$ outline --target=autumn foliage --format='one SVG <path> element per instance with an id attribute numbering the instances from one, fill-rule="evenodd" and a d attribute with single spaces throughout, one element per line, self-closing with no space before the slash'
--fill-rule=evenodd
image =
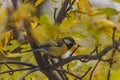
<path id="1" fill-rule="evenodd" d="M 119 12 L 112 8 L 94 8 L 91 3 L 87 0 L 8 0 L 12 2 L 11 3 L 12 7 L 2 8 L 5 4 L 1 2 L 0 15 L 0 80 L 57 80 L 120 80 L 119 73 L 120 75 L 120 67 L 119 69 L 120 63 L 120 19 Z M 49 63 L 46 61 L 45 52 L 36 51 L 34 50 L 40 48 L 40 45 L 50 41 L 52 42 L 65 37 L 72 37 L 75 41 L 80 47 L 71 54 L 70 50 L 59 57 L 56 58 L 51 56 L 46 56 Z M 51 12 L 49 13 L 44 13 L 45 10 L 48 11 L 47 6 L 48 4 L 52 6 Z M 18 5 L 17 2 L 19 1 L 23 1 Z M 44 11 L 43 8 L 44 7 L 46 8 Z M 114 20 L 114 15 L 116 17 Z M 119 2 L 118 0 L 114 1 Z M 59 2 L 59 6 L 57 5 Z"/>

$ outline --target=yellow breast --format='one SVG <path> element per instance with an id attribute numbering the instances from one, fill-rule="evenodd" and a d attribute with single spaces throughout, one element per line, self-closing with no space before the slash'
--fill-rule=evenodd
<path id="1" fill-rule="evenodd" d="M 68 50 L 66 45 L 61 46 L 63 47 L 50 47 L 48 51 L 48 55 L 49 54 L 52 56 L 56 57 L 61 56 L 67 52 Z"/>

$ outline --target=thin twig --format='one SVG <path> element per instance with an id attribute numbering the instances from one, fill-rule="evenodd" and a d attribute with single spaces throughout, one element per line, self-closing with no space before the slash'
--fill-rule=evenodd
<path id="1" fill-rule="evenodd" d="M 56 16 L 57 8 L 55 6 L 54 11 L 54 20 L 56 20 Z"/>
<path id="2" fill-rule="evenodd" d="M 67 64 L 67 71 L 69 72 L 70 71 L 69 66 L 71 65 Z"/>
<path id="3" fill-rule="evenodd" d="M 64 0 L 64 2 L 61 8 L 55 21 L 56 24 L 57 22 L 59 25 L 64 18 L 66 14 L 65 13 L 67 7 L 69 3 L 69 0 Z"/>
<path id="4" fill-rule="evenodd" d="M 26 77 L 30 74 L 36 71 L 40 70 L 39 66 L 38 68 L 36 68 L 32 69 L 21 77 L 20 80 L 25 80 L 25 76 Z"/>
<path id="5" fill-rule="evenodd" d="M 101 59 L 99 59 L 93 69 L 90 74 L 89 80 L 92 80 L 92 77 L 95 70 L 99 63 Z"/>
<path id="6" fill-rule="evenodd" d="M 67 12 L 71 10 L 73 5 L 74 4 L 76 0 L 73 0 L 72 3 L 71 2 L 65 13 L 67 14 Z"/>
<path id="7" fill-rule="evenodd" d="M 8 73 L 11 75 L 15 74 L 14 73 L 13 69 L 6 63 L 5 64 L 6 66 L 11 72 Z"/>
<path id="8" fill-rule="evenodd" d="M 115 42 L 115 37 L 116 27 L 114 27 L 113 30 L 112 37 L 112 41 L 114 45 Z"/>
<path id="9" fill-rule="evenodd" d="M 98 47 L 97 45 L 96 47 L 96 54 L 98 55 L 99 54 Z"/>
<path id="10" fill-rule="evenodd" d="M 111 60 L 109 62 L 109 68 L 107 76 L 107 80 L 110 80 L 111 69 L 113 64 L 113 58 L 115 54 L 116 50 L 116 48 L 118 48 L 118 46 L 114 48 L 114 49 L 111 55 Z M 116 27 L 114 27 L 113 29 L 112 40 L 114 46 L 115 43 L 115 37 Z"/>
<path id="11" fill-rule="evenodd" d="M 109 62 L 109 68 L 107 76 L 107 80 L 110 80 L 111 69 L 113 64 L 114 63 L 113 58 L 115 54 L 116 50 L 114 49 L 111 56 L 111 60 Z"/>
<path id="12" fill-rule="evenodd" d="M 3 74 L 13 72 L 21 71 L 30 70 L 34 68 L 21 68 L 19 69 L 15 69 L 13 70 L 0 72 L 0 74 Z"/>
<path id="13" fill-rule="evenodd" d="M 68 74 L 73 76 L 78 79 L 82 80 L 82 78 L 72 73 L 65 70 L 58 70 Z"/>
<path id="14" fill-rule="evenodd" d="M 88 69 L 81 78 L 84 78 L 92 68 L 93 67 L 89 67 Z"/>
<path id="15" fill-rule="evenodd" d="M 89 54 L 92 55 L 95 51 L 98 56 L 98 46 L 94 47 L 96 48 Z M 81 62 L 87 62 L 91 59 L 85 58 L 80 59 Z"/>
<path id="16" fill-rule="evenodd" d="M 7 60 L 5 61 L 0 61 L 0 65 L 7 63 L 8 64 L 13 64 L 26 66 L 33 67 L 37 67 L 37 66 L 32 64 L 23 62 L 10 60 L 9 61 Z"/>
<path id="17" fill-rule="evenodd" d="M 96 51 L 97 54 L 98 45 L 97 47 L 96 45 L 95 49 L 89 54 L 92 54 Z"/>

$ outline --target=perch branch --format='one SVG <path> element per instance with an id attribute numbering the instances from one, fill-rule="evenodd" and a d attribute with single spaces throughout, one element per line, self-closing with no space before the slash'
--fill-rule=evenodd
<path id="1" fill-rule="evenodd" d="M 107 47 L 103 50 L 97 55 L 90 55 L 84 54 L 86 55 L 80 55 L 68 57 L 64 59 L 63 59 L 57 63 L 53 64 L 51 67 L 52 71 L 53 70 L 61 66 L 65 65 L 65 64 L 70 62 L 74 60 L 79 60 L 85 58 L 86 59 L 93 60 L 97 60 L 101 58 L 106 54 L 108 53 L 106 52 L 108 52 L 114 48 L 120 45 L 119 41 L 117 42 L 115 42 L 114 45 L 111 45 Z"/>

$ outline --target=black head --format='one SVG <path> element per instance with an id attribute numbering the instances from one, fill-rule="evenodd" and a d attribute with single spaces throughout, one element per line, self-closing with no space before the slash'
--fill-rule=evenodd
<path id="1" fill-rule="evenodd" d="M 76 44 L 74 39 L 71 37 L 65 37 L 64 36 L 63 41 L 66 45 L 69 50 L 74 44 Z"/>

